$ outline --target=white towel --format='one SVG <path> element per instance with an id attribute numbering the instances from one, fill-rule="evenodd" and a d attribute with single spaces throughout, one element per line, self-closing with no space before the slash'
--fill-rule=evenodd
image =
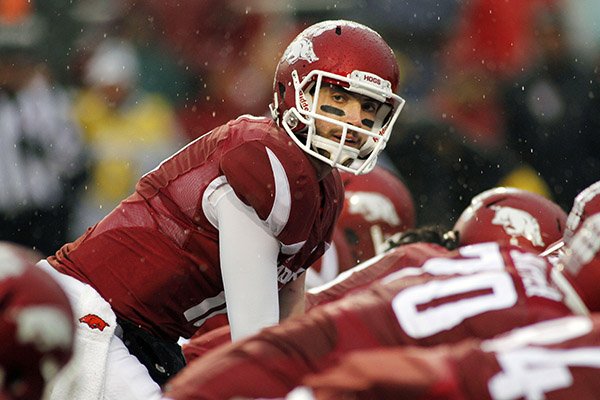
<path id="1" fill-rule="evenodd" d="M 74 313 L 76 328 L 73 358 L 54 380 L 47 391 L 45 397 L 49 400 L 100 400 L 104 398 L 104 392 L 106 376 L 106 369 L 109 346 L 114 334 L 116 326 L 116 317 L 108 302 L 103 299 L 94 288 L 60 272 L 51 267 L 46 260 L 42 260 L 37 265 L 53 276 L 69 297 Z"/>

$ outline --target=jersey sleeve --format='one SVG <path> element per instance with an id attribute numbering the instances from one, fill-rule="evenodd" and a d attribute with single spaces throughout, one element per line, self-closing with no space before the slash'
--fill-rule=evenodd
<path id="1" fill-rule="evenodd" d="M 320 358 L 332 351 L 334 346 L 335 330 L 333 324 L 322 313 L 311 318 L 299 317 L 281 325 L 265 329 L 259 334 L 235 343 L 222 346 L 194 360 L 168 383 L 166 388 L 165 397 L 175 400 L 204 399 L 221 399 L 239 396 L 245 398 L 272 398 L 283 397 L 298 384 L 304 375 L 318 370 Z"/>
<path id="2" fill-rule="evenodd" d="M 231 334 L 229 325 L 225 325 L 202 334 L 194 335 L 189 342 L 182 345 L 182 350 L 187 363 L 188 363 L 197 358 L 201 357 L 209 351 L 227 343 L 231 343 Z"/>
<path id="3" fill-rule="evenodd" d="M 373 297 L 367 294 L 363 297 L 356 296 L 313 309 L 308 313 L 285 321 L 279 325 L 264 329 L 258 334 L 207 353 L 203 356 L 194 360 L 171 381 L 165 396 L 177 400 L 185 400 L 194 398 L 215 399 L 238 397 L 249 398 L 275 398 L 284 396 L 295 387 L 299 385 L 304 376 L 324 370 L 342 354 L 348 351 L 398 344 L 392 339 L 386 339 L 390 332 L 382 332 L 389 323 L 382 315 L 383 309 L 372 305 Z M 358 304 L 366 309 L 356 312 L 352 310 L 352 304 Z M 188 397 L 187 393 L 194 393 L 195 397 Z"/>
<path id="4" fill-rule="evenodd" d="M 228 182 L 241 201 L 253 209 L 275 237 L 285 245 L 291 245 L 307 240 L 312 224 L 305 222 L 314 220 L 319 195 L 312 170 L 307 159 L 299 157 L 296 149 L 282 149 L 278 142 L 268 143 L 262 140 L 253 140 L 244 142 L 228 151 L 221 158 L 220 167 Z"/>
<path id="5" fill-rule="evenodd" d="M 449 348 L 443 347 L 432 349 L 425 349 L 417 347 L 393 347 L 351 352 L 345 355 L 331 367 L 320 373 L 309 375 L 303 379 L 302 385 L 311 391 L 315 399 L 323 400 L 346 399 L 374 399 L 391 398 L 399 400 L 463 400 L 452 359 L 448 357 Z"/>

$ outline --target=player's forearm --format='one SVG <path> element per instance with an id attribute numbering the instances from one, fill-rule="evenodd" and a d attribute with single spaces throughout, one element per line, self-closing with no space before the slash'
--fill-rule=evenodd
<path id="1" fill-rule="evenodd" d="M 254 211 L 241 202 L 230 187 L 224 185 L 212 194 L 209 201 L 215 206 L 218 221 L 221 271 L 232 340 L 238 340 L 256 333 L 265 327 L 279 323 L 279 310 L 277 286 L 277 258 L 279 250 L 279 242 L 267 231 Z"/>
<path id="2" fill-rule="evenodd" d="M 290 317 L 301 315 L 305 313 L 305 274 L 303 274 L 295 280 L 284 286 L 279 292 L 280 321 Z"/>

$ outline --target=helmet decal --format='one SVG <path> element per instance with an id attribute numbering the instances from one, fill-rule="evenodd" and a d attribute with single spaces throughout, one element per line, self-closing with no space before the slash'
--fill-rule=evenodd
<path id="1" fill-rule="evenodd" d="M 290 44 L 284 53 L 283 57 L 289 64 L 293 64 L 300 60 L 305 60 L 310 63 L 312 63 L 319 60 L 314 51 L 312 42 L 308 39 L 304 37 L 299 37 Z"/>
<path id="2" fill-rule="evenodd" d="M 56 349 L 67 349 L 71 346 L 72 336 L 71 328 L 72 323 L 65 312 L 55 307 L 46 305 L 23 307 L 15 315 L 17 330 L 16 336 L 18 341 L 23 344 L 30 343 L 35 345 L 40 352 L 47 352 Z"/>
<path id="3" fill-rule="evenodd" d="M 348 199 L 349 208 L 348 212 L 351 214 L 361 214 L 368 222 L 383 221 L 393 226 L 398 226 L 401 222 L 394 205 L 389 198 L 380 193 L 372 192 L 346 192 L 346 196 Z"/>
<path id="4" fill-rule="evenodd" d="M 562 239 L 567 215 L 563 209 L 551 200 L 539 194 L 516 188 L 506 187 L 497 187 L 486 190 L 472 198 L 470 205 L 461 213 L 454 226 L 454 230 L 458 231 L 461 245 L 468 245 L 487 241 L 506 242 L 536 251 L 540 253 L 546 250 L 547 246 Z M 519 236 L 527 240 L 518 240 Z"/>
<path id="5" fill-rule="evenodd" d="M 8 278 L 8 277 L 20 275 L 24 271 L 25 263 L 20 259 L 14 255 L 14 251 L 10 247 L 4 246 L 0 246 L 0 264 L 3 268 L 0 268 L 0 279 Z"/>
<path id="6" fill-rule="evenodd" d="M 524 237 L 536 246 L 545 246 L 545 245 L 542 239 L 540 227 L 537 220 L 532 215 L 525 211 L 510 207 L 502 206 L 491 206 L 490 208 L 495 211 L 495 215 L 492 221 L 492 224 L 502 226 L 507 233 L 513 237 Z"/>
<path id="7" fill-rule="evenodd" d="M 341 233 L 347 244 L 347 250 L 351 255 L 352 265 L 346 265 L 341 268 L 346 269 L 389 249 L 391 237 L 415 226 L 415 211 L 414 202 L 409 189 L 397 175 L 378 165 L 370 173 L 363 175 L 356 175 L 345 171 L 340 174 L 344 184 L 345 191 L 344 202 L 341 213 L 335 229 Z"/>

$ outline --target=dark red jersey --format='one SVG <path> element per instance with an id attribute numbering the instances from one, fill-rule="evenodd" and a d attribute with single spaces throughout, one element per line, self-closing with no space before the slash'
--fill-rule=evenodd
<path id="1" fill-rule="evenodd" d="M 26 250 L 3 242 L 0 245 L 0 301 L 2 318 L 0 318 L 0 369 L 2 376 L 0 383 L 0 398 L 21 399 L 40 399 L 48 379 L 62 368 L 70 359 L 73 347 L 74 328 L 73 315 L 68 299 L 61 288 L 47 273 L 33 265 Z"/>
<path id="2" fill-rule="evenodd" d="M 336 279 L 326 284 L 307 291 L 306 296 L 306 304 L 309 308 L 339 299 L 347 294 L 351 291 L 365 286 L 382 277 L 391 273 L 407 267 L 413 267 L 422 265 L 427 259 L 447 255 L 449 251 L 441 246 L 431 243 L 414 243 L 395 248 L 381 255 L 376 256 L 344 272 Z"/>
<path id="3" fill-rule="evenodd" d="M 464 400 L 509 400 L 532 399 L 561 400 L 596 400 L 600 391 L 600 314 L 590 318 L 582 316 L 560 318 L 517 329 L 488 341 L 468 340 L 455 344 L 424 349 L 415 347 L 399 347 L 352 352 L 342 358 L 336 365 L 321 373 L 306 377 L 302 383 L 312 391 L 313 397 L 320 400 L 347 398 L 357 399 Z"/>
<path id="4" fill-rule="evenodd" d="M 217 223 L 207 198 L 221 185 L 228 183 L 239 198 L 255 212 L 281 244 L 278 265 L 279 287 L 295 279 L 323 253 L 330 239 L 343 199 L 343 189 L 339 175 L 336 170 L 319 181 L 308 156 L 270 119 L 244 116 L 214 130 L 192 142 L 140 179 L 134 193 L 103 219 L 73 243 L 65 245 L 49 262 L 57 269 L 93 286 L 112 306 L 117 315 L 138 325 L 161 337 L 176 340 L 178 336 L 189 337 L 209 318 L 226 312 L 219 262 L 219 248 Z"/>
<path id="5" fill-rule="evenodd" d="M 450 251 L 440 246 L 430 243 L 414 243 L 395 248 L 384 255 L 378 256 L 355 267 L 344 273 L 331 282 L 306 292 L 306 309 L 337 300 L 354 291 L 367 286 L 379 278 L 404 268 L 422 265 L 427 259 L 446 255 Z M 229 329 L 218 329 L 218 333 L 211 331 L 207 333 L 203 332 L 193 336 L 183 347 L 184 353 L 188 362 L 202 355 L 208 351 L 229 341 Z"/>
<path id="6" fill-rule="evenodd" d="M 431 258 L 420 267 L 406 268 L 391 274 L 363 289 L 334 302 L 313 308 L 305 315 L 264 330 L 259 334 L 240 342 L 219 348 L 194 361 L 172 380 L 167 396 L 179 400 L 228 398 L 232 396 L 255 397 L 282 396 L 299 383 L 300 379 L 308 373 L 319 371 L 331 364 L 340 356 L 351 350 L 404 345 L 432 346 L 442 343 L 453 343 L 469 337 L 489 338 L 511 329 L 544 320 L 570 315 L 581 310 L 571 309 L 566 295 L 552 280 L 551 265 L 543 258 L 514 246 L 500 246 L 495 243 L 485 243 L 461 248 L 445 257 Z"/>

